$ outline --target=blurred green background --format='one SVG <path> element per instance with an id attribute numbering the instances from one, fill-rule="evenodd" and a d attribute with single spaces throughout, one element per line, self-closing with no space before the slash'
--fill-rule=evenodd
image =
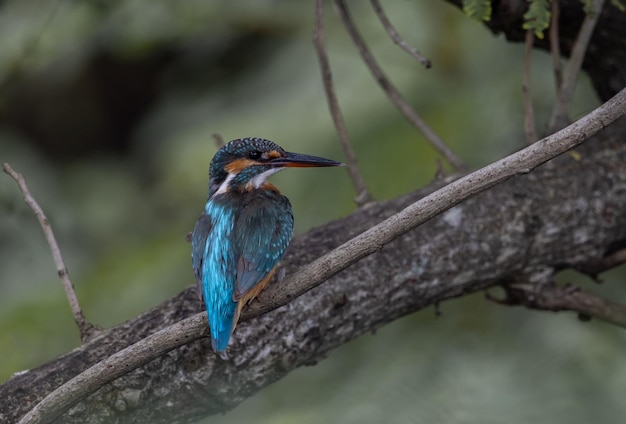
<path id="1" fill-rule="evenodd" d="M 33 193 L 49 216 L 88 319 L 109 327 L 130 318 L 192 284 L 189 246 L 185 241 L 206 199 L 208 164 L 216 149 L 212 134 L 218 133 L 226 140 L 247 136 L 266 137 L 293 151 L 343 159 L 327 108 L 312 42 L 313 2 L 275 1 L 51 1 L 15 0 L 0 2 L 0 159 L 24 174 Z M 556 423 L 615 423 L 626 417 L 626 364 L 623 358 L 626 341 L 622 330 L 595 322 L 580 324 L 573 315 L 540 313 L 489 304 L 480 293 L 442 305 L 443 316 L 436 318 L 432 310 L 424 310 L 346 345 L 315 367 L 300 369 L 223 416 L 209 418 L 206 422 L 317 423 Z M 382 3 L 400 33 L 434 62 L 431 70 L 424 69 L 391 42 L 366 2 L 351 2 L 353 14 L 379 62 L 421 115 L 473 169 L 523 146 L 521 84 L 522 46 L 507 43 L 444 2 L 419 0 Z M 79 345 L 79 338 L 40 228 L 10 178 L 0 175 L 0 382 L 15 372 L 38 365 Z M 436 154 L 392 107 L 366 69 L 331 7 L 326 7 L 327 44 L 338 95 L 364 176 L 376 200 L 387 199 L 427 185 L 437 169 Z M 291 170 L 272 179 L 293 202 L 298 233 L 354 211 L 354 192 L 344 170 Z M 539 131 L 544 128 L 554 95 L 549 55 L 535 51 L 532 64 L 532 90 Z M 572 115 L 579 117 L 599 104 L 585 76 L 581 78 Z M 620 270 L 603 276 L 607 284 L 593 290 L 614 293 Z M 561 280 L 591 285 L 572 273 L 564 273 Z"/>

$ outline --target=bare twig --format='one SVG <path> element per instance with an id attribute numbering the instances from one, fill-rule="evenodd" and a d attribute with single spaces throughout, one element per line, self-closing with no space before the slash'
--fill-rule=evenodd
<path id="1" fill-rule="evenodd" d="M 524 125 L 526 140 L 529 145 L 535 142 L 537 139 L 535 126 L 534 111 L 532 103 L 530 83 L 530 68 L 532 49 L 534 38 L 534 30 L 526 30 L 526 36 L 524 54 L 523 82 L 522 89 L 524 101 Z"/>
<path id="2" fill-rule="evenodd" d="M 575 268 L 579 271 L 589 276 L 599 282 L 598 277 L 599 274 L 605 271 L 626 263 L 626 249 L 620 249 L 610 253 L 595 262 L 585 264 L 585 266 Z"/>
<path id="3" fill-rule="evenodd" d="M 36 216 L 42 228 L 51 251 L 57 270 L 58 275 L 61 280 L 73 314 L 74 318 L 79 330 L 82 342 L 85 342 L 97 333 L 98 328 L 87 321 L 82 311 L 72 283 L 69 277 L 68 271 L 64 263 L 61 253 L 50 224 L 41 207 L 30 193 L 25 180 L 22 174 L 15 171 L 8 163 L 3 163 L 3 171 L 11 177 L 17 183 L 25 202 L 32 210 Z"/>
<path id="4" fill-rule="evenodd" d="M 562 83 L 558 92 L 558 97 L 552 112 L 548 127 L 549 134 L 567 125 L 569 121 L 568 113 L 573 97 L 575 89 L 577 77 L 582 65 L 589 42 L 593 34 L 594 29 L 603 6 L 605 0 L 593 0 L 590 11 L 585 16 L 565 70 Z"/>
<path id="5" fill-rule="evenodd" d="M 394 26 L 390 22 L 378 0 L 371 0 L 371 4 L 375 12 L 391 39 L 412 57 L 422 64 L 425 68 L 429 69 L 432 65 L 430 60 L 426 58 L 416 49 L 400 37 Z"/>
<path id="6" fill-rule="evenodd" d="M 613 268 L 620 265 L 626 263 L 626 249 L 622 249 L 611 253 L 603 258 L 602 263 L 604 270 Z"/>
<path id="7" fill-rule="evenodd" d="M 593 317 L 626 329 L 626 306 L 599 297 L 574 286 L 561 286 L 554 284 L 547 284 L 538 289 L 535 284 L 519 284 L 515 283 L 504 287 L 507 298 L 498 300 L 487 294 L 487 298 L 496 302 L 511 305 L 522 305 L 532 309 L 557 312 L 562 311 L 570 311 L 577 312 L 581 318 L 587 320 Z"/>
<path id="8" fill-rule="evenodd" d="M 358 168 L 357 159 L 349 139 L 341 110 L 335 93 L 329 61 L 324 44 L 324 23 L 323 0 L 315 0 L 315 24 L 313 34 L 313 42 L 320 66 L 321 70 L 323 83 L 331 115 L 343 149 L 346 157 L 346 163 L 350 177 L 357 193 L 355 200 L 356 204 L 361 206 L 373 200 L 367 188 L 365 182 Z"/>
<path id="9" fill-rule="evenodd" d="M 420 117 L 401 95 L 382 70 L 369 50 L 364 40 L 355 25 L 351 17 L 344 0 L 334 0 L 337 9 L 341 19 L 364 61 L 376 80 L 392 102 L 400 111 L 410 124 L 414 126 L 417 130 L 421 132 L 435 150 L 440 153 L 453 168 L 458 171 L 463 171 L 467 169 L 462 161 L 445 143 Z"/>
<path id="10" fill-rule="evenodd" d="M 559 17 L 560 13 L 559 0 L 552 0 L 551 5 L 551 20 L 549 32 L 550 42 L 550 47 L 553 64 L 553 68 L 557 95 L 558 98 L 560 91 L 563 77 L 562 76 L 561 59 L 559 29 Z"/>
<path id="11" fill-rule="evenodd" d="M 224 139 L 221 134 L 217 133 L 213 133 L 212 136 L 214 140 L 216 147 L 219 149 L 225 145 L 225 143 Z"/>
<path id="12" fill-rule="evenodd" d="M 516 175 L 527 173 L 552 158 L 578 145 L 620 117 L 626 115 L 626 88 L 592 112 L 566 128 L 529 146 L 522 150 L 470 174 L 417 201 L 398 213 L 293 273 L 282 281 L 280 291 L 271 286 L 260 295 L 261 302 L 252 303 L 241 315 L 244 321 L 284 305 L 320 284 L 357 261 L 377 251 L 396 238 L 457 204 L 483 191 Z M 48 423 L 68 408 L 105 384 L 178 346 L 205 336 L 207 327 L 205 313 L 199 313 L 142 340 L 90 368 L 53 391 L 20 420 L 20 424 L 39 424 Z"/>

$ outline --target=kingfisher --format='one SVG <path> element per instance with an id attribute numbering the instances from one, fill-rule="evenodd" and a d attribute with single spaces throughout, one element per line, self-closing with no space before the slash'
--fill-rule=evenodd
<path id="1" fill-rule="evenodd" d="M 282 195 L 274 185 L 266 181 L 268 177 L 288 167 L 318 167 L 341 166 L 345 164 L 320 157 L 288 152 L 268 139 L 250 137 L 233 140 L 220 148 L 211 161 L 209 171 L 209 187 L 208 200 L 191 234 L 192 254 L 192 263 L 199 295 L 205 303 L 213 351 L 218 352 L 224 351 L 227 347 L 243 306 L 258 296 L 270 281 L 292 237 L 294 222 L 291 204 L 286 196 Z"/>

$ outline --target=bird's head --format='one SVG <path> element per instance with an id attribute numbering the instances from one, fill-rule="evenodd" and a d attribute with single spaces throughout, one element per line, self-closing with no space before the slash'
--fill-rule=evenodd
<path id="1" fill-rule="evenodd" d="M 211 162 L 210 169 L 210 178 L 209 197 L 218 194 L 236 190 L 240 191 L 258 188 L 273 174 L 288 167 L 314 167 L 343 166 L 343 163 L 319 157 L 288 152 L 276 144 L 268 140 L 260 138 L 242 138 L 231 141 L 225 145 L 216 153 Z"/>

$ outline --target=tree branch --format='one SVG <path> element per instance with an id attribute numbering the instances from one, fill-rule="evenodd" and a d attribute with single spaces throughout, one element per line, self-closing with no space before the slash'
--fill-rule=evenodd
<path id="1" fill-rule="evenodd" d="M 568 113 L 573 97 L 577 78 L 583 62 L 590 41 L 605 0 L 593 0 L 590 8 L 587 12 L 574 46 L 569 60 L 566 66 L 563 81 L 558 91 L 558 95 L 556 103 L 553 109 L 549 124 L 548 131 L 550 133 L 564 127 L 569 122 Z"/>
<path id="2" fill-rule="evenodd" d="M 562 287 L 552 283 L 540 286 L 528 283 L 517 283 L 504 286 L 507 296 L 503 299 L 497 299 L 487 293 L 487 298 L 498 303 L 508 305 L 523 305 L 530 309 L 556 312 L 563 311 L 577 312 L 580 318 L 587 321 L 593 317 L 626 329 L 626 306 L 607 300 L 576 287 L 570 286 Z"/>
<path id="3" fill-rule="evenodd" d="M 597 26 L 603 31 L 594 31 L 586 51 L 582 67 L 590 76 L 597 93 L 602 101 L 606 101 L 626 86 L 626 44 L 624 34 L 626 26 L 626 13 L 620 13 L 613 5 L 597 11 L 599 16 Z M 498 7 L 494 9 L 492 18 L 484 23 L 494 34 L 505 34 L 507 41 L 520 42 L 525 42 L 525 31 L 522 27 L 527 6 L 527 2 L 498 2 Z M 560 53 L 566 57 L 572 56 L 574 46 L 579 45 L 577 41 L 583 21 L 588 17 L 583 10 L 580 0 L 559 0 L 559 41 Z M 542 39 L 535 37 L 534 46 L 547 51 L 551 49 L 549 36 Z M 463 8 L 463 0 L 445 0 L 461 9 Z"/>
<path id="4" fill-rule="evenodd" d="M 17 184 L 23 196 L 24 201 L 31 209 L 37 218 L 43 231 L 52 254 L 57 269 L 57 273 L 61 281 L 82 341 L 84 342 L 95 336 L 100 329 L 88 322 L 81 308 L 72 283 L 70 279 L 68 270 L 65 264 L 51 226 L 41 207 L 29 191 L 25 180 L 22 174 L 15 171 L 8 163 L 4 163 L 2 167 L 4 172 L 10 176 Z"/>
<path id="5" fill-rule="evenodd" d="M 410 124 L 420 131 L 435 150 L 442 155 L 444 159 L 458 171 L 463 171 L 467 169 L 463 162 L 428 125 L 421 118 L 402 96 L 382 70 L 368 48 L 364 40 L 355 25 L 349 13 L 347 6 L 343 0 L 334 0 L 337 9 L 342 21 L 358 50 L 363 60 L 382 89 L 396 107 Z"/>
<path id="6" fill-rule="evenodd" d="M 558 98 L 563 79 L 562 75 L 561 60 L 561 55 L 559 43 L 559 21 L 560 11 L 559 0 L 551 0 L 551 21 L 549 31 L 550 51 L 552 59 L 555 82 L 557 97 Z"/>
<path id="7" fill-rule="evenodd" d="M 523 81 L 522 90 L 524 101 L 524 126 L 527 144 L 533 144 L 537 139 L 535 125 L 534 111 L 532 102 L 530 76 L 532 46 L 534 37 L 534 30 L 526 30 L 526 39 L 524 53 Z"/>
<path id="8" fill-rule="evenodd" d="M 572 148 L 620 117 L 626 115 L 626 88 L 617 96 L 588 115 L 565 129 L 497 162 L 466 176 L 415 202 L 379 224 L 341 245 L 331 252 L 292 273 L 279 285 L 273 285 L 261 295 L 260 303 L 253 303 L 245 312 L 242 321 L 272 311 L 278 313 L 280 306 L 289 306 L 303 303 L 293 301 L 344 269 L 374 252 L 380 252 L 385 246 L 421 223 L 428 221 L 438 214 L 515 175 L 525 174 L 551 158 Z M 181 345 L 197 339 L 207 333 L 203 314 L 198 314 L 179 323 L 173 328 L 167 328 L 104 360 L 61 386 L 23 417 L 21 424 L 44 423 L 50 422 L 66 408 L 108 382 Z M 247 348 L 259 348 L 256 344 L 247 345 L 243 342 L 239 348 L 231 347 L 226 358 L 211 357 L 211 361 L 226 360 L 244 364 Z M 347 293 L 332 302 L 331 311 L 346 307 Z M 458 212 L 452 213 L 442 218 L 456 228 L 460 224 Z M 259 334 L 250 335 L 239 328 L 235 335 L 255 339 Z M 323 337 L 327 334 L 312 335 L 308 334 L 299 343 L 311 343 L 311 337 Z M 335 344 L 347 335 L 340 335 L 333 340 Z M 368 328 L 377 325 L 374 320 Z M 303 359 L 296 357 L 295 364 Z"/>
<path id="9" fill-rule="evenodd" d="M 400 36 L 386 15 L 379 0 L 371 0 L 371 4 L 381 23 L 392 40 L 412 57 L 422 64 L 428 70 L 432 65 L 430 60 L 426 58 L 416 49 L 404 40 Z"/>
<path id="10" fill-rule="evenodd" d="M 359 171 L 356 156 L 349 139 L 341 110 L 335 93 L 329 61 L 324 44 L 324 23 L 323 0 L 315 0 L 315 22 L 313 34 L 313 42 L 322 74 L 322 79 L 329 108 L 339 139 L 345 155 L 348 172 L 357 193 L 355 200 L 358 206 L 363 206 L 372 200 L 371 195 L 367 189 L 364 179 Z"/>

